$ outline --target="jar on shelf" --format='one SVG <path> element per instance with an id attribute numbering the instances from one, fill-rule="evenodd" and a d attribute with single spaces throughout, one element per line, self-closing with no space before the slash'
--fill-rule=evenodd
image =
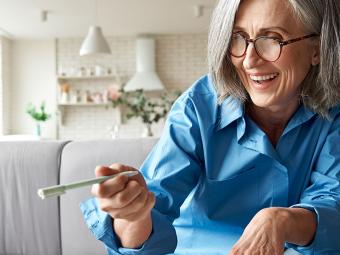
<path id="1" fill-rule="evenodd" d="M 92 100 L 93 102 L 91 93 L 88 89 L 85 93 L 86 97 L 86 102 L 92 102 Z"/>
<path id="2" fill-rule="evenodd" d="M 63 83 L 59 85 L 60 87 L 60 103 L 68 103 L 70 98 L 69 99 L 70 85 L 67 83 Z"/>
<path id="3" fill-rule="evenodd" d="M 100 92 L 95 92 L 93 93 L 91 98 L 94 103 L 101 103 L 103 102 L 102 95 Z"/>
<path id="4" fill-rule="evenodd" d="M 106 74 L 108 75 L 112 75 L 112 70 L 109 66 L 106 70 Z"/>
<path id="5" fill-rule="evenodd" d="M 105 75 L 105 70 L 102 66 L 98 65 L 96 65 L 95 68 L 95 75 L 97 76 L 101 76 Z"/>
<path id="6" fill-rule="evenodd" d="M 65 68 L 61 65 L 58 67 L 58 76 L 66 76 Z"/>
<path id="7" fill-rule="evenodd" d="M 65 92 L 61 92 L 60 99 L 60 103 L 65 104 L 63 103 L 68 103 L 69 101 L 69 94 Z"/>
<path id="8" fill-rule="evenodd" d="M 87 67 L 86 70 L 86 76 L 94 76 L 94 71 L 93 67 Z"/>
<path id="9" fill-rule="evenodd" d="M 87 75 L 87 73 L 85 72 L 87 72 L 85 67 L 80 67 L 79 71 L 78 72 L 78 76 L 83 77 Z"/>
<path id="10" fill-rule="evenodd" d="M 78 100 L 76 91 L 71 91 L 70 96 L 70 102 L 73 103 L 78 103 Z"/>
<path id="11" fill-rule="evenodd" d="M 81 98 L 80 102 L 83 103 L 87 103 L 87 98 L 88 96 L 86 92 L 84 92 L 81 94 Z"/>

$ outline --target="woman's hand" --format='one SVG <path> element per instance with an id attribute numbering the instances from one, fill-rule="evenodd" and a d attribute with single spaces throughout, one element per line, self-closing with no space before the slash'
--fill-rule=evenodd
<path id="1" fill-rule="evenodd" d="M 142 176 L 140 174 L 131 177 L 123 176 L 118 176 L 112 179 L 110 179 L 100 184 L 93 185 L 92 190 L 92 194 L 99 200 L 100 209 L 108 213 L 113 219 L 124 219 L 128 221 L 136 221 L 139 219 L 144 218 L 151 210 L 154 204 L 155 200 L 153 193 L 149 192 Z M 120 172 L 129 171 L 139 171 L 131 167 L 119 164 L 114 164 L 109 167 L 102 166 L 96 168 L 95 172 L 97 177 L 115 174 Z"/>
<path id="2" fill-rule="evenodd" d="M 106 181 L 100 184 L 93 185 L 92 189 L 92 193 L 97 199 L 99 203 L 100 209 L 106 212 L 114 219 L 113 224 L 114 230 L 120 239 L 123 247 L 134 248 L 140 246 L 149 236 L 152 230 L 151 211 L 155 203 L 155 197 L 153 193 L 148 190 L 144 179 L 141 174 L 130 177 L 122 175 Z M 138 171 L 131 167 L 119 164 L 114 164 L 109 167 L 102 166 L 96 168 L 96 177 L 104 176 L 126 171 Z"/>
<path id="3" fill-rule="evenodd" d="M 250 222 L 237 242 L 232 248 L 229 255 L 280 255 L 284 254 L 284 246 L 286 237 L 284 225 L 286 220 L 286 215 L 284 210 L 280 210 L 284 208 L 267 208 L 258 212 Z"/>

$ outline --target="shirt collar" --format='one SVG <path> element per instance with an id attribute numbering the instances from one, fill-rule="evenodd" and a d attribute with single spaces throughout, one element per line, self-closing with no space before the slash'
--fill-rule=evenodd
<path id="1" fill-rule="evenodd" d="M 222 129 L 230 124 L 239 118 L 243 118 L 245 113 L 244 104 L 230 96 L 220 104 L 217 118 L 216 131 Z M 298 109 L 289 122 L 286 128 L 283 135 L 298 126 L 306 122 L 317 114 L 302 104 Z"/>
<path id="2" fill-rule="evenodd" d="M 218 114 L 217 118 L 216 131 L 222 129 L 230 124 L 236 120 L 244 116 L 244 105 L 230 96 L 224 100 L 219 106 Z"/>
<path id="3" fill-rule="evenodd" d="M 299 126 L 308 121 L 317 114 L 310 109 L 301 104 L 300 106 L 293 116 L 290 120 L 285 129 L 283 134 L 281 135 L 284 135 L 296 127 Z"/>

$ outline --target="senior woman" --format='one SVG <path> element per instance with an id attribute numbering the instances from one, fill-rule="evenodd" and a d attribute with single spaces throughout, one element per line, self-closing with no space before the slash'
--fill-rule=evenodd
<path id="1" fill-rule="evenodd" d="M 104 242 L 110 254 L 223 254 L 282 255 L 287 247 L 303 254 L 340 254 L 340 44 L 340 1 L 334 0 L 220 0 L 213 15 L 209 39 L 208 54 L 210 73 L 198 81 L 177 100 L 170 113 L 162 136 L 142 166 L 140 175 L 133 177 L 120 176 L 93 187 L 93 194 L 97 197 L 82 204 L 83 214 L 95 236 Z M 114 163 L 110 168 L 104 166 L 97 168 L 96 175 L 106 175 L 134 168 Z"/>

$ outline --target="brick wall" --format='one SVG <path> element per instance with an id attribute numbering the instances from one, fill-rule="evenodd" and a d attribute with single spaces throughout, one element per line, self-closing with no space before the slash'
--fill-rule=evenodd
<path id="1" fill-rule="evenodd" d="M 159 76 L 168 90 L 179 89 L 183 91 L 202 75 L 207 72 L 206 50 L 207 38 L 207 34 L 195 34 L 191 35 L 156 35 L 156 69 Z M 135 73 L 135 37 L 129 36 L 124 37 L 110 37 L 108 39 L 112 52 L 112 56 L 93 57 L 89 56 L 85 57 L 79 57 L 79 51 L 82 40 L 81 38 L 67 39 L 58 39 L 56 44 L 57 60 L 57 72 L 66 72 L 70 74 L 75 73 L 82 67 L 88 69 L 97 65 L 117 71 L 124 83 Z M 80 139 L 109 138 L 110 134 L 109 130 L 111 126 L 120 122 L 120 115 L 119 110 L 115 110 L 101 106 L 68 106 L 62 108 L 63 124 L 58 126 L 58 137 L 62 139 Z M 113 80 L 86 80 L 84 81 L 69 81 L 72 90 L 89 90 L 91 93 L 104 91 L 109 85 L 116 82 Z M 124 137 L 138 136 L 141 134 L 143 127 L 139 121 L 135 120 L 120 124 L 120 129 L 119 136 Z M 161 132 L 163 126 L 163 122 L 153 126 L 154 133 L 158 136 Z"/>

